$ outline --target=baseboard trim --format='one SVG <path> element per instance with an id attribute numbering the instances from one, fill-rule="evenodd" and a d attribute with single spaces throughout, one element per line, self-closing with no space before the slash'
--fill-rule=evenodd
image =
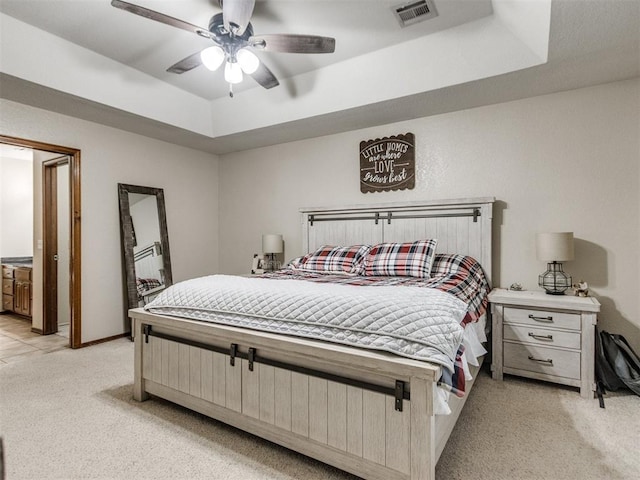
<path id="1" fill-rule="evenodd" d="M 43 330 L 38 328 L 32 327 L 31 330 L 31 332 L 41 335 L 43 335 Z"/>
<path id="2" fill-rule="evenodd" d="M 113 336 L 95 340 L 89 342 L 83 343 L 82 343 L 76 348 L 83 348 L 102 343 L 130 336 L 130 333 L 124 333 L 117 335 Z"/>

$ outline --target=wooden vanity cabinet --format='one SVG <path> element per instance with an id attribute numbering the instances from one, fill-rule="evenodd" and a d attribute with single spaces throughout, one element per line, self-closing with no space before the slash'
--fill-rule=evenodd
<path id="1" fill-rule="evenodd" d="M 17 267 L 2 265 L 2 306 L 4 310 L 30 317 L 32 316 L 32 269 L 29 267 Z"/>

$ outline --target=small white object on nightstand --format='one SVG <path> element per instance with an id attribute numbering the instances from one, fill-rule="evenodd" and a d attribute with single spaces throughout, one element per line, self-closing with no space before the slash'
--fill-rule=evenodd
<path id="1" fill-rule="evenodd" d="M 554 296 L 539 292 L 494 289 L 489 295 L 489 301 L 491 305 L 493 345 L 492 375 L 495 380 L 502 380 L 505 373 L 578 387 L 583 398 L 592 398 L 595 389 L 594 356 L 595 327 L 600 306 L 599 302 L 593 297 L 581 297 L 562 295 Z"/>

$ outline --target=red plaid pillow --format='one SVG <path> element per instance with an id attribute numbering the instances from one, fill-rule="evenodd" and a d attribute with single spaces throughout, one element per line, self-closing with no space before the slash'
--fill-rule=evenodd
<path id="1" fill-rule="evenodd" d="M 350 247 L 330 246 L 324 246 L 302 258 L 301 264 L 295 267 L 300 270 L 307 271 L 327 273 L 336 273 L 361 274 L 364 258 L 371 247 L 368 245 L 355 245 Z"/>
<path id="2" fill-rule="evenodd" d="M 364 274 L 367 276 L 407 276 L 421 278 L 429 278 L 434 258 L 437 242 L 436 238 L 408 243 L 384 243 L 373 246 L 365 258 L 364 263 Z"/>
<path id="3" fill-rule="evenodd" d="M 476 262 L 472 257 L 456 254 L 435 254 L 431 271 L 432 277 L 447 275 L 451 275 L 460 271 L 461 270 L 466 271 L 471 270 Z"/>

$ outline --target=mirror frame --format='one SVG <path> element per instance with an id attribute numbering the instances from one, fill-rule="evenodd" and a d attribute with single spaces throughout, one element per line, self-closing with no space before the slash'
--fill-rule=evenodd
<path id="1" fill-rule="evenodd" d="M 138 295 L 136 283 L 135 266 L 133 247 L 134 230 L 130 212 L 129 193 L 153 195 L 156 199 L 160 232 L 160 241 L 162 249 L 165 287 L 172 285 L 171 261 L 166 216 L 164 193 L 162 188 L 158 188 L 141 186 L 118 183 L 118 188 L 120 215 L 121 246 L 122 246 L 127 297 L 127 309 L 138 308 Z M 124 316 L 128 319 L 128 313 Z"/>

